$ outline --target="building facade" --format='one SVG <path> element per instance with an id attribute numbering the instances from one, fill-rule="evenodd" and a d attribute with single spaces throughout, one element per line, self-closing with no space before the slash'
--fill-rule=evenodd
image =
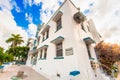
<path id="1" fill-rule="evenodd" d="M 97 59 L 97 55 L 96 55 L 94 47 L 96 43 L 98 43 L 102 40 L 94 25 L 92 20 L 87 20 L 87 18 L 80 12 L 79 8 L 75 8 L 77 7 L 69 0 L 65 0 L 63 4 L 61 6 L 50 19 L 47 23 L 42 25 L 40 29 L 39 27 L 36 34 L 36 39 L 34 40 L 33 45 L 30 45 L 30 50 L 28 55 L 27 64 L 27 65 L 31 67 L 44 76 L 51 80 L 109 80 L 107 76 L 105 79 L 104 75 L 105 77 L 104 73 L 101 72 L 98 60 Z"/>

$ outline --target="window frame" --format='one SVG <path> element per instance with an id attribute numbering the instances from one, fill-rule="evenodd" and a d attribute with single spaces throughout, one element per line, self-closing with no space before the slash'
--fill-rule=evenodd
<path id="1" fill-rule="evenodd" d="M 49 30 L 47 30 L 46 33 L 46 39 L 50 38 L 49 37 Z"/>
<path id="2" fill-rule="evenodd" d="M 47 48 L 45 48 L 44 51 L 44 59 L 48 58 L 47 57 Z"/>
<path id="3" fill-rule="evenodd" d="M 43 50 L 40 50 L 40 59 L 42 59 L 42 56 Z"/>
<path id="4" fill-rule="evenodd" d="M 62 27 L 62 18 L 60 17 L 56 22 L 56 31 L 60 30 Z"/>
<path id="5" fill-rule="evenodd" d="M 59 43 L 57 43 L 56 46 L 56 57 L 63 57 L 63 43 L 61 42 Z M 58 47 L 61 47 L 59 50 Z"/>

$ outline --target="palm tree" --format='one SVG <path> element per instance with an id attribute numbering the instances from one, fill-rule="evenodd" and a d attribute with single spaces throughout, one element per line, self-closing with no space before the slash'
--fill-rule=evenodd
<path id="1" fill-rule="evenodd" d="M 22 36 L 21 38 L 20 34 L 15 34 L 17 35 L 13 34 L 10 36 L 13 36 L 9 38 L 5 41 L 8 43 L 12 43 L 11 46 L 12 47 L 14 48 L 15 47 L 19 45 L 25 41 L 22 40 Z"/>

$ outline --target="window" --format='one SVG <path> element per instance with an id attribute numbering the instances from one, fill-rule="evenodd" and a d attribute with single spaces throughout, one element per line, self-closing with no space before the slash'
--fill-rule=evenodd
<path id="1" fill-rule="evenodd" d="M 38 46 L 40 42 L 40 36 L 38 36 L 37 40 L 38 38 Z"/>
<path id="2" fill-rule="evenodd" d="M 42 58 L 42 49 L 40 53 L 40 58 Z"/>
<path id="3" fill-rule="evenodd" d="M 62 28 L 62 25 L 61 18 L 59 18 L 56 22 L 57 28 L 56 32 L 57 31 Z"/>
<path id="4" fill-rule="evenodd" d="M 47 48 L 45 48 L 44 51 L 44 58 L 46 58 L 47 54 Z"/>
<path id="5" fill-rule="evenodd" d="M 49 38 L 49 30 L 45 31 L 42 35 L 43 35 L 43 40 L 41 41 L 44 41 Z"/>
<path id="6" fill-rule="evenodd" d="M 49 30 L 47 30 L 46 33 L 46 39 L 49 38 Z"/>
<path id="7" fill-rule="evenodd" d="M 90 32 L 90 28 L 91 27 L 87 26 L 89 32 Z"/>
<path id="8" fill-rule="evenodd" d="M 90 51 L 89 46 L 90 45 L 86 44 L 87 48 L 87 50 L 89 58 L 91 58 L 91 54 Z"/>
<path id="9" fill-rule="evenodd" d="M 82 31 L 83 30 L 86 32 L 85 28 L 83 24 L 81 24 Z"/>
<path id="10" fill-rule="evenodd" d="M 53 21 L 57 22 L 56 23 L 56 31 L 57 31 L 62 28 L 62 20 L 61 22 L 62 18 L 60 17 L 64 14 L 60 11 L 58 11 L 58 13 L 54 16 Z"/>
<path id="11" fill-rule="evenodd" d="M 62 43 L 58 43 L 57 45 L 56 43 L 56 57 L 58 57 L 63 56 Z"/>

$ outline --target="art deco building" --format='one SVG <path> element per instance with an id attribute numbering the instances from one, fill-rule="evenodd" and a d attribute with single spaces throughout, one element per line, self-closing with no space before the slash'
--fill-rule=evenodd
<path id="1" fill-rule="evenodd" d="M 89 21 L 84 14 L 69 0 L 65 0 L 58 10 L 55 13 L 46 24 L 44 24 L 37 30 L 36 37 L 33 44 L 34 44 L 31 48 L 29 52 L 27 61 L 27 65 L 31 67 L 44 76 L 51 80 L 109 80 L 109 78 L 104 75 L 101 70 L 97 58 L 94 48 L 95 44 L 101 41 L 101 37 L 97 31 L 92 20 L 90 19 Z"/>

